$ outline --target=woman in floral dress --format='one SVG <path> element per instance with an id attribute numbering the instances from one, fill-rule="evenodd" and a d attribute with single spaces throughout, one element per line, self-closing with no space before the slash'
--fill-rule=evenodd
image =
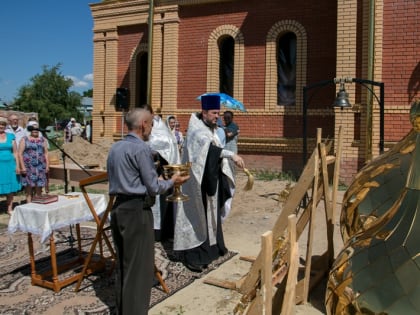
<path id="1" fill-rule="evenodd" d="M 32 201 L 32 195 L 41 196 L 42 192 L 42 188 L 46 185 L 47 179 L 47 174 L 49 170 L 48 153 L 47 139 L 45 137 L 41 137 L 38 124 L 35 121 L 32 125 L 32 129 L 29 135 L 22 138 L 19 145 L 19 155 L 22 177 L 22 184 L 25 188 L 26 200 L 28 203 Z"/>

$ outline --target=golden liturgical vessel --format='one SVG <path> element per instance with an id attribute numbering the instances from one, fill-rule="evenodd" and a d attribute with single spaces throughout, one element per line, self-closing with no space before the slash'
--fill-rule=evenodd
<path id="1" fill-rule="evenodd" d="M 327 314 L 392 314 L 399 315 L 420 314 L 420 101 L 411 106 L 410 120 L 413 125 L 413 131 L 388 154 L 380 157 L 382 163 L 372 162 L 376 167 L 368 167 L 363 169 L 356 179 L 362 187 L 358 189 L 348 187 L 354 191 L 345 195 L 341 219 L 342 231 L 345 247 L 339 254 L 333 265 L 329 275 L 325 300 Z M 404 185 L 400 184 L 405 174 Z M 395 174 L 393 181 L 389 174 Z M 389 168 L 382 166 L 389 163 Z M 365 179 L 360 181 L 366 173 Z"/>
<path id="2" fill-rule="evenodd" d="M 178 174 L 182 176 L 186 176 L 189 175 L 190 168 L 192 164 L 191 162 L 188 162 L 184 164 L 180 164 L 164 165 L 163 167 L 164 171 L 163 172 L 164 177 L 167 179 L 171 178 L 174 174 Z M 181 189 L 181 185 L 175 183 L 174 187 L 174 191 L 171 195 L 167 196 L 166 201 L 175 202 L 179 202 L 188 201 L 190 197 L 182 193 Z"/>

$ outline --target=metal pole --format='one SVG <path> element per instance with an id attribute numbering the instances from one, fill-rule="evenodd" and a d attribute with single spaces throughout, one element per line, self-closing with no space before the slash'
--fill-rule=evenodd
<path id="1" fill-rule="evenodd" d="M 151 107 L 152 105 L 152 62 L 153 40 L 153 28 L 154 6 L 154 2 L 155 1 L 151 0 L 149 2 L 149 7 L 148 28 L 148 65 L 147 72 L 148 70 L 147 89 L 147 102 Z"/>
<path id="2" fill-rule="evenodd" d="M 379 148 L 381 155 L 384 151 L 384 83 L 365 79 L 353 78 L 352 77 L 352 82 L 355 82 L 360 84 L 367 88 L 370 92 L 376 99 L 380 107 L 380 133 Z M 379 86 L 380 88 L 380 97 L 378 98 L 373 89 L 367 85 L 375 86 Z"/>
<path id="3" fill-rule="evenodd" d="M 307 87 L 303 87 L 303 151 L 303 165 L 302 170 L 305 166 L 307 161 Z"/>
<path id="4" fill-rule="evenodd" d="M 370 0 L 369 7 L 369 19 L 368 34 L 369 32 L 368 41 L 368 59 L 367 74 L 368 80 L 373 80 L 374 52 L 374 47 L 375 25 L 375 0 Z M 366 115 L 366 135 L 365 139 L 366 143 L 365 150 L 366 150 L 365 155 L 366 160 L 371 160 L 373 155 L 372 151 L 372 147 L 373 121 L 373 99 L 372 94 L 368 94 L 367 98 Z"/>
<path id="5" fill-rule="evenodd" d="M 379 144 L 380 154 L 384 153 L 384 83 L 380 83 L 380 103 L 379 101 L 380 109 L 380 139 Z"/>
<path id="6" fill-rule="evenodd" d="M 366 149 L 365 156 L 366 160 L 368 161 L 372 159 L 372 141 L 373 127 L 372 129 L 373 123 L 373 106 L 372 97 L 370 93 L 369 95 L 371 96 L 367 98 L 366 111 L 366 136 L 365 140 L 366 142 L 365 151 Z"/>

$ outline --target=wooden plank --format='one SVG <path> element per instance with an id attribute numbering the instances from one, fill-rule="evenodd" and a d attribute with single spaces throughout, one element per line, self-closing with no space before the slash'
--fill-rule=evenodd
<path id="1" fill-rule="evenodd" d="M 290 244 L 294 244 L 297 240 L 296 228 L 297 220 L 296 216 L 293 215 L 289 215 L 288 220 L 288 228 L 289 242 Z M 289 255 L 289 257 L 293 257 L 291 256 Z"/>
<path id="2" fill-rule="evenodd" d="M 327 165 L 329 165 L 335 162 L 336 161 L 336 157 L 332 155 L 327 155 L 326 159 Z"/>
<path id="3" fill-rule="evenodd" d="M 317 202 L 312 202 L 312 207 L 310 207 L 309 214 L 309 220 L 306 255 L 306 259 L 304 281 L 304 292 L 303 290 L 304 303 L 308 303 L 309 289 L 309 285 L 311 269 L 312 246 L 313 242 L 314 226 L 314 213 L 316 210 Z M 318 140 L 317 141 L 317 145 L 314 151 L 316 153 L 315 157 L 314 177 L 312 195 L 312 201 L 316 200 L 318 200 L 318 192 L 319 170 L 319 145 L 320 141 Z M 318 127 L 317 132 L 317 139 L 320 139 L 321 138 L 320 134 L 320 130 Z"/>
<path id="4" fill-rule="evenodd" d="M 236 314 L 246 314 L 249 310 L 251 306 L 251 304 L 255 301 L 256 293 L 257 289 L 255 288 L 252 290 L 247 294 L 242 295 L 242 296 L 239 302 L 235 307 L 233 313 Z"/>
<path id="5" fill-rule="evenodd" d="M 231 281 L 223 280 L 212 277 L 208 277 L 202 281 L 207 284 L 216 286 L 228 289 L 235 290 L 237 289 L 236 283 Z"/>
<path id="6" fill-rule="evenodd" d="M 284 231 L 287 225 L 287 217 L 296 210 L 306 193 L 312 182 L 314 169 L 315 163 L 314 165 L 315 154 L 313 152 L 298 181 L 291 192 L 278 219 L 277 220 L 273 229 L 273 239 L 276 240 Z M 247 277 L 243 282 L 239 292 L 246 294 L 250 292 L 255 287 L 259 277 L 259 271 L 261 268 L 261 252 L 252 265 Z"/>
<path id="7" fill-rule="evenodd" d="M 100 172 L 102 173 L 98 174 L 85 178 L 81 179 L 79 182 L 79 186 L 84 186 L 96 184 L 104 182 L 108 180 L 108 176 L 107 172 Z"/>
<path id="8" fill-rule="evenodd" d="M 162 287 L 165 293 L 169 294 L 169 290 L 162 276 L 162 272 L 158 269 L 156 265 L 154 265 L 154 272 L 155 276 L 158 280 Z"/>
<path id="9" fill-rule="evenodd" d="M 324 143 L 319 144 L 320 151 L 321 165 L 322 178 L 324 193 L 323 191 L 325 213 L 326 217 L 326 223 L 327 243 L 330 263 L 332 264 L 334 260 L 334 225 L 331 200 L 329 188 L 328 171 L 326 160 L 327 154 Z"/>
<path id="10" fill-rule="evenodd" d="M 297 238 L 299 239 L 309 221 L 310 217 L 310 213 L 312 208 L 317 208 L 319 203 L 320 202 L 322 198 L 322 194 L 318 194 L 318 197 L 316 201 L 315 199 L 316 204 L 314 207 L 313 204 L 314 200 L 311 199 L 305 209 L 301 214 L 298 219 L 297 228 Z M 318 183 L 318 190 L 322 191 L 322 183 Z"/>
<path id="11" fill-rule="evenodd" d="M 272 279 L 272 285 L 274 286 L 278 284 L 279 283 L 281 283 L 287 274 L 288 270 L 286 262 L 285 264 L 281 265 L 277 270 L 273 272 Z"/>
<path id="12" fill-rule="evenodd" d="M 328 156 L 327 153 L 330 149 L 330 143 L 320 145 L 321 141 L 321 136 L 320 129 L 317 130 L 317 146 L 304 169 L 300 178 L 285 203 L 282 212 L 277 220 L 273 229 L 273 234 L 274 240 L 283 235 L 286 228 L 285 221 L 285 217 L 295 213 L 304 197 L 312 184 L 312 198 L 302 213 L 298 217 L 299 220 L 296 227 L 296 237 L 298 238 L 308 224 L 308 242 L 306 256 L 305 277 L 295 287 L 294 301 L 308 301 L 309 290 L 325 275 L 328 270 L 328 261 L 334 256 L 332 235 L 334 226 L 334 218 L 339 180 L 339 170 L 341 155 L 341 127 L 340 127 L 338 141 L 335 156 Z M 256 288 L 259 278 L 259 272 L 262 271 L 262 252 L 260 252 L 253 264 L 250 271 L 240 287 L 240 292 L 246 292 L 249 299 L 254 291 L 255 297 L 248 305 L 249 314 L 263 314 L 264 297 L 260 292 L 256 293 Z M 325 214 L 327 222 L 327 228 L 328 248 L 320 260 L 316 259 L 312 261 L 312 251 L 314 223 L 313 216 L 322 197 L 324 197 Z M 283 298 L 283 307 L 282 314 L 287 314 L 294 311 L 289 309 L 295 304 L 290 299 L 292 289 L 288 280 L 283 290 L 288 291 Z M 331 193 L 328 180 L 328 165 L 335 163 L 334 168 L 333 188 Z M 288 279 L 291 277 L 292 257 L 292 245 L 289 254 L 285 259 L 288 263 L 289 269 Z M 298 264 L 294 266 L 297 275 L 299 268 Z M 275 276 L 272 281 L 279 281 Z"/>
<path id="13" fill-rule="evenodd" d="M 337 204 L 337 196 L 339 181 L 339 176 L 341 164 L 342 146 L 342 126 L 339 126 L 338 132 L 338 136 L 336 142 L 336 159 L 334 167 L 333 181 L 332 188 L 332 194 L 331 198 L 332 208 L 332 217 L 331 219 L 334 225 L 335 222 L 335 216 Z"/>
<path id="14" fill-rule="evenodd" d="M 311 186 L 316 187 L 319 191 L 315 197 L 315 205 L 310 205 L 310 209 L 317 206 L 322 197 L 321 190 L 324 191 L 323 184 L 316 180 L 317 185 L 314 186 L 314 180 L 315 166 L 319 167 L 319 161 L 315 163 L 315 150 L 306 164 L 300 177 L 287 199 L 283 207 L 283 209 L 272 230 L 274 241 L 278 240 L 285 232 L 287 224 L 287 217 L 292 214 L 295 214 L 305 196 Z M 262 268 L 262 253 L 260 252 L 251 267 L 247 275 L 242 280 L 240 285 L 237 284 L 239 288 L 239 292 L 243 294 L 240 304 L 236 307 L 243 310 L 246 305 L 251 312 L 259 309 L 260 302 L 258 302 L 258 298 L 254 299 L 260 278 L 260 272 Z M 304 219 L 300 220 L 302 232 L 308 221 L 309 216 L 309 212 L 303 213 Z M 333 156 L 328 156 L 326 160 L 328 164 L 332 163 L 337 159 Z M 325 146 L 325 149 L 327 153 L 331 148 L 331 141 L 328 141 Z M 273 277 L 273 281 L 278 281 L 277 277 Z M 296 235 L 300 236 L 299 231 Z M 286 257 L 284 258 L 287 260 L 290 258 Z M 321 139 L 319 138 L 319 143 Z M 256 314 L 261 314 L 257 312 Z"/>
<path id="15" fill-rule="evenodd" d="M 288 227 L 290 247 L 289 258 L 290 264 L 285 292 L 282 307 L 281 314 L 294 314 L 295 300 L 296 290 L 297 278 L 299 267 L 299 255 L 297 238 L 296 231 L 296 226 L 297 220 L 295 216 L 291 215 L 288 220 Z"/>
<path id="16" fill-rule="evenodd" d="M 65 182 L 64 181 L 67 176 L 68 181 L 69 179 L 69 173 L 68 169 L 65 170 L 61 167 L 54 166 L 50 166 L 49 168 L 49 172 L 48 172 L 50 180 L 51 179 L 54 179 Z"/>
<path id="17" fill-rule="evenodd" d="M 255 297 L 249 296 L 247 297 L 252 299 L 245 310 L 245 314 L 250 315 L 272 315 L 272 254 L 273 250 L 272 239 L 272 231 L 267 231 L 261 236 L 262 249 L 260 253 L 263 261 L 263 265 L 261 271 L 261 283 L 260 288 L 255 291 Z M 234 309 L 237 310 L 238 306 Z"/>
<path id="18" fill-rule="evenodd" d="M 88 174 L 84 171 L 80 169 L 70 169 L 69 172 L 69 177 L 70 181 L 75 182 L 79 182 L 83 180 L 88 179 L 95 176 L 100 175 L 102 175 L 106 173 L 106 171 L 100 170 L 90 170 L 92 169 L 86 170 L 90 173 Z"/>
<path id="19" fill-rule="evenodd" d="M 261 288 L 260 293 L 262 297 L 263 307 L 261 315 L 272 315 L 272 297 L 273 293 L 272 280 L 272 259 L 273 245 L 272 232 L 268 231 L 262 235 L 261 240 L 262 244 L 263 266 L 261 274 Z"/>
<path id="20" fill-rule="evenodd" d="M 327 236 L 332 238 L 332 243 L 334 239 L 333 235 L 334 233 L 334 227 L 336 219 L 335 217 L 336 213 L 337 205 L 337 199 L 339 180 L 340 170 L 341 166 L 342 150 L 342 134 L 343 134 L 342 130 L 342 126 L 340 124 L 338 131 L 338 135 L 336 139 L 336 152 L 335 154 L 336 160 L 334 165 L 332 189 L 331 196 L 331 213 L 332 231 L 330 231 L 331 235 Z M 335 255 L 334 250 L 334 245 L 329 257 L 329 267 L 332 266 Z"/>
<path id="21" fill-rule="evenodd" d="M 282 236 L 287 226 L 287 217 L 296 211 L 311 185 L 313 181 L 313 176 L 315 165 L 315 152 L 313 152 L 304 169 L 298 181 L 293 188 L 285 203 L 282 211 L 273 228 L 273 239 L 276 240 L 281 236 Z M 242 294 L 247 294 L 254 289 L 259 278 L 259 271 L 261 268 L 261 257 L 259 254 L 251 267 L 239 290 Z M 326 143 L 326 151 L 330 150 L 331 146 L 331 142 Z"/>
<path id="22" fill-rule="evenodd" d="M 249 305 L 245 313 L 247 315 L 259 315 L 263 314 L 263 299 L 261 295 L 259 294 L 256 295 L 256 296 Z"/>
<path id="23" fill-rule="evenodd" d="M 52 183 L 57 184 L 65 184 L 65 174 L 67 174 L 67 182 L 69 187 L 72 187 L 72 191 L 74 188 L 79 186 L 79 182 L 82 180 L 88 179 L 95 176 L 100 175 L 106 174 L 106 171 L 102 170 L 90 170 L 92 169 L 87 170 L 90 174 L 90 175 L 83 171 L 83 170 L 72 167 L 66 168 L 66 172 L 64 172 L 63 165 L 53 165 L 55 166 L 50 166 L 49 173 L 48 172 L 50 184 Z M 106 184 L 97 183 L 89 188 L 108 191 L 108 185 Z"/>
<path id="24" fill-rule="evenodd" d="M 246 275 L 245 275 L 243 276 L 242 277 L 242 278 L 236 281 L 236 285 L 235 289 L 239 290 L 239 289 L 242 285 L 242 284 L 244 281 L 246 277 Z"/>
<path id="25" fill-rule="evenodd" d="M 278 237 L 282 236 L 287 226 L 287 220 L 288 216 L 296 211 L 307 192 L 313 183 L 315 167 L 315 157 L 318 153 L 314 150 L 298 181 L 292 190 L 289 196 L 284 205 L 283 209 L 272 230 L 274 240 L 278 239 Z M 328 152 L 331 146 L 331 142 L 325 145 Z"/>
<path id="26" fill-rule="evenodd" d="M 239 259 L 245 261 L 251 262 L 251 263 L 255 261 L 256 259 L 256 257 L 254 256 L 240 256 Z"/>

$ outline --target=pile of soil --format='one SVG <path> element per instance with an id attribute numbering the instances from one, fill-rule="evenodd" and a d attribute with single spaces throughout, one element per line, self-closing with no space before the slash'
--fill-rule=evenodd
<path id="1" fill-rule="evenodd" d="M 83 166 L 102 169 L 106 169 L 106 162 L 108 154 L 110 148 L 114 142 L 111 140 L 103 138 L 99 140 L 94 143 L 89 142 L 80 137 L 74 137 L 73 142 L 65 143 L 61 148 L 74 160 L 79 164 Z M 49 154 L 50 163 L 55 165 L 54 161 L 58 161 L 62 162 L 62 158 L 60 150 L 55 150 Z M 72 163 L 67 158 L 66 162 Z"/>

